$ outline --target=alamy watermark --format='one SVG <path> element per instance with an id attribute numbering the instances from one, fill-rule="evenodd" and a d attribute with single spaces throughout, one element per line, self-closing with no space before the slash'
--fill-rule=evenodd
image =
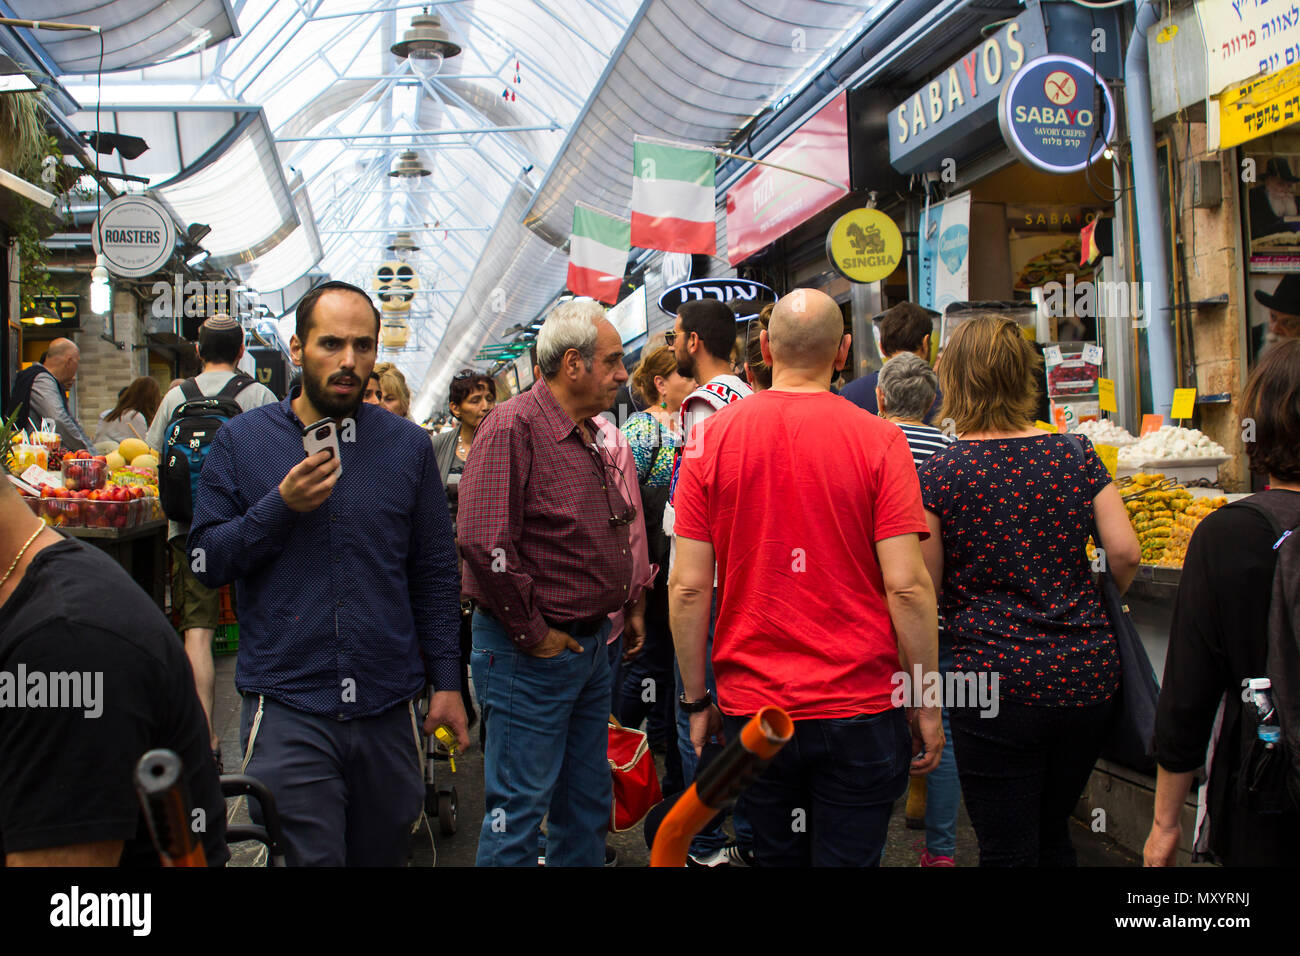
<path id="1" fill-rule="evenodd" d="M 0 671 L 0 709 L 65 709 L 82 710 L 86 719 L 97 719 L 103 714 L 103 672 L 62 672 L 29 671 L 25 664 L 19 663 L 15 671 Z"/>
<path id="2" fill-rule="evenodd" d="M 129 928 L 134 936 L 148 936 L 151 932 L 151 894 L 147 892 L 81 892 L 79 885 L 72 885 L 67 893 L 54 893 L 50 899 L 50 926 L 57 928 Z"/>
<path id="3" fill-rule="evenodd" d="M 155 297 L 152 306 L 152 313 L 156 318 L 191 317 L 207 317 L 220 314 L 235 316 L 253 311 L 257 298 L 247 287 L 234 280 L 186 281 L 182 275 L 175 274 L 171 283 L 160 280 L 152 284 L 151 291 Z"/>
<path id="4" fill-rule="evenodd" d="M 1150 316 L 1146 305 L 1153 300 L 1152 282 L 1075 281 L 1072 273 L 1066 275 L 1064 283 L 1055 280 L 1042 284 L 1040 293 L 1042 305 L 1051 314 L 1059 318 L 1095 318 L 1113 316 L 1132 319 L 1132 328 L 1145 328 L 1149 326 Z"/>
<path id="5" fill-rule="evenodd" d="M 996 718 L 1000 709 L 1000 673 L 987 671 L 971 672 L 949 671 L 945 673 L 924 672 L 920 664 L 915 664 L 911 674 L 905 671 L 896 672 L 891 679 L 892 686 L 891 703 L 894 707 L 934 707 L 961 708 L 970 707 L 979 709 L 981 718 Z"/>

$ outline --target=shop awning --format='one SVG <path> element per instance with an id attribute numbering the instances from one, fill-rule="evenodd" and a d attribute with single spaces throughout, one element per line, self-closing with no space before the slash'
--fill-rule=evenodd
<path id="1" fill-rule="evenodd" d="M 248 115 L 258 112 L 259 107 L 243 103 L 221 102 L 208 104 L 179 103 L 117 104 L 102 106 L 97 116 L 93 106 L 85 107 L 70 119 L 77 130 L 124 134 L 143 138 L 149 148 L 135 159 L 125 160 L 119 152 L 101 153 L 98 159 L 99 168 L 105 171 L 145 177 L 155 184 L 179 177 L 207 158 L 210 151 L 237 128 Z"/>
<path id="2" fill-rule="evenodd" d="M 293 184 L 295 208 L 300 224 L 285 238 L 273 248 L 250 263 L 234 267 L 235 271 L 246 285 L 260 294 L 264 291 L 280 290 L 294 283 L 320 262 L 322 251 L 307 191 L 298 175 Z"/>
<path id="3" fill-rule="evenodd" d="M 90 4 L 83 0 L 5 0 L 13 17 L 37 20 L 68 22 L 102 27 L 102 33 L 26 30 L 20 31 L 36 43 L 62 74 L 93 74 L 100 70 L 101 37 L 103 42 L 102 71 L 133 69 L 164 62 L 202 50 L 239 33 L 234 12 L 227 0 L 115 0 Z"/>
<path id="4" fill-rule="evenodd" d="M 524 215 L 527 226 L 553 245 L 564 244 L 570 232 L 574 202 L 578 199 L 624 216 L 631 203 L 633 137 L 639 133 L 713 147 L 728 144 L 748 121 L 889 8 L 893 0 L 876 0 L 863 5 L 811 0 L 788 0 L 769 13 L 737 0 L 716 0 L 708 5 L 651 0 L 635 20 Z"/>
<path id="5" fill-rule="evenodd" d="M 212 230 L 201 242 L 210 253 L 208 267 L 223 268 L 252 262 L 282 243 L 301 223 L 262 110 L 249 113 L 200 159 L 179 176 L 155 187 L 153 192 L 185 223 L 205 223 Z"/>

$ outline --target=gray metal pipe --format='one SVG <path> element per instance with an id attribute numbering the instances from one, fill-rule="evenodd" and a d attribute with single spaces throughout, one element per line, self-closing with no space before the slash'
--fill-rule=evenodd
<path id="1" fill-rule="evenodd" d="M 1136 0 L 1136 21 L 1125 58 L 1125 98 L 1132 156 L 1137 233 L 1141 260 L 1143 321 L 1149 322 L 1147 329 L 1151 394 L 1154 411 L 1168 418 L 1176 383 L 1173 321 L 1168 292 L 1169 269 L 1163 217 L 1158 199 L 1159 195 L 1154 126 L 1152 115 L 1147 40 L 1147 30 L 1160 19 L 1155 4 L 1150 0 Z"/>

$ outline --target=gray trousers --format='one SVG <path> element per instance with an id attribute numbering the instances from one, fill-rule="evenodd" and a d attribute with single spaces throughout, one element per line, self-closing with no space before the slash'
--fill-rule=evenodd
<path id="1" fill-rule="evenodd" d="M 423 804 L 422 747 L 414 704 L 402 704 L 378 716 L 342 721 L 301 712 L 262 696 L 246 695 L 242 703 L 240 739 L 244 754 L 244 771 L 269 786 L 282 822 L 290 866 L 398 866 L 405 863 L 410 828 L 419 816 Z M 262 823 L 255 800 L 250 800 L 250 813 L 256 823 Z"/>

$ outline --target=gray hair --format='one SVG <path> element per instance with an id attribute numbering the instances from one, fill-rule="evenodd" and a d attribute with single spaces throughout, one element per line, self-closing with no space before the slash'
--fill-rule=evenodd
<path id="1" fill-rule="evenodd" d="M 590 372 L 594 362 L 599 320 L 605 317 L 605 309 L 596 300 L 584 297 L 570 300 L 557 305 L 548 315 L 537 336 L 537 362 L 544 378 L 551 379 L 558 373 L 564 354 L 570 349 L 576 349 Z"/>
<path id="2" fill-rule="evenodd" d="M 938 388 L 938 376 L 926 361 L 913 353 L 904 352 L 895 355 L 886 362 L 879 373 L 878 384 L 883 400 L 882 414 L 906 420 L 924 420 L 934 403 Z"/>

